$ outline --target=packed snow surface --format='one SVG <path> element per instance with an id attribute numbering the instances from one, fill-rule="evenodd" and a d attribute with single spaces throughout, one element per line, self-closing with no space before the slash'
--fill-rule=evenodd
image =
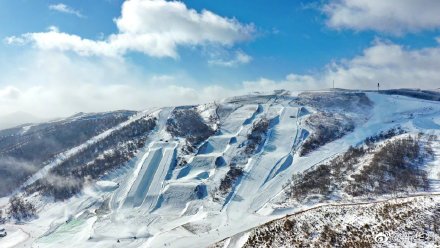
<path id="1" fill-rule="evenodd" d="M 358 113 L 361 118 L 354 131 L 302 157 L 298 156 L 298 149 L 311 131 L 304 122 L 307 116 L 317 110 L 311 107 L 296 105 L 293 100 L 296 96 L 288 95 L 285 91 L 276 94 L 246 96 L 218 103 L 224 107 L 219 121 L 221 129 L 200 145 L 197 152 L 184 155 L 187 162 L 183 167 L 176 164 L 183 143 L 181 139 L 172 137 L 165 130 L 166 121 L 171 114 L 172 108 L 157 109 L 158 127 L 150 136 L 146 145 L 125 169 L 115 171 L 94 186 L 87 187 L 82 194 L 64 202 L 49 202 L 40 208 L 39 218 L 25 225 L 8 226 L 10 230 L 15 230 L 6 238 L 0 239 L 0 248 L 32 243 L 37 247 L 205 247 L 231 236 L 244 232 L 241 236 L 228 240 L 230 247 L 243 245 L 247 238 L 245 231 L 287 214 L 292 210 L 277 211 L 272 203 L 276 197 L 283 193 L 283 188 L 294 173 L 302 172 L 346 150 L 349 146 L 358 144 L 366 138 L 399 125 L 412 132 L 424 131 L 438 134 L 440 130 L 440 103 L 401 96 L 393 96 L 374 93 L 366 93 L 373 106 Z M 212 198 L 228 168 L 228 164 L 241 148 L 254 124 L 263 117 L 272 120 L 264 142 L 243 167 L 244 174 L 233 186 L 228 197 L 216 201 Z M 432 179 L 440 173 L 440 148 L 436 145 L 436 160 L 429 163 Z M 225 161 L 225 165 L 216 165 L 216 160 L 220 157 Z M 74 149 L 64 154 L 74 153 Z"/>

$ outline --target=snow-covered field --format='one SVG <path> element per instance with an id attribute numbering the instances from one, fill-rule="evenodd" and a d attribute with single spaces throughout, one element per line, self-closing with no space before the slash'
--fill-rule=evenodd
<path id="1" fill-rule="evenodd" d="M 39 218 L 24 224 L 7 224 L 8 237 L 0 238 L 0 247 L 114 247 L 205 247 L 268 222 L 296 212 L 302 208 L 280 209 L 276 202 L 283 193 L 284 187 L 293 174 L 304 171 L 345 151 L 351 146 L 357 145 L 366 138 L 399 125 L 410 133 L 422 132 L 440 135 L 440 103 L 401 96 L 393 96 L 374 93 L 365 93 L 373 103 L 371 109 L 358 110 L 355 130 L 339 139 L 333 141 L 302 157 L 297 154 L 299 148 L 311 130 L 305 121 L 309 114 L 317 110 L 308 106 L 299 106 L 291 101 L 297 96 L 287 96 L 283 92 L 279 94 L 236 98 L 219 103 L 229 107 L 232 112 L 224 114 L 224 119 L 220 119 L 220 130 L 201 144 L 198 152 L 185 155 L 188 163 L 184 166 L 175 165 L 183 142 L 166 132 L 165 123 L 172 111 L 172 107 L 148 112 L 158 117 L 158 127 L 149 137 L 146 145 L 130 163 L 106 176 L 103 180 L 89 184 L 81 194 L 63 202 L 54 202 L 37 195 L 31 196 L 30 200 L 37 202 Z M 212 197 L 228 170 L 228 165 L 216 166 L 216 158 L 221 157 L 228 163 L 237 153 L 255 122 L 264 117 L 275 120 L 270 127 L 262 148 L 252 155 L 243 168 L 244 174 L 232 188 L 232 192 L 222 201 L 215 201 Z M 440 144 L 438 138 L 433 145 L 436 158 L 427 165 L 434 192 L 440 192 Z M 242 246 L 248 237 L 239 235 L 227 241 L 230 247 Z M 30 181 L 40 177 L 49 168 L 45 169 Z M 89 142 L 98 141 L 105 133 Z M 68 156 L 73 150 L 62 155 Z M 206 105 L 212 108 L 216 105 Z"/>

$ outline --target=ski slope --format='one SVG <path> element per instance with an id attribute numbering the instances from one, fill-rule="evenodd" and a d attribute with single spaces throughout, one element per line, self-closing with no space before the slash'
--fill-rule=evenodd
<path id="1" fill-rule="evenodd" d="M 423 132 L 440 134 L 440 103 L 401 96 L 384 95 L 370 92 L 366 94 L 373 103 L 372 108 L 358 113 L 361 118 L 354 131 L 302 157 L 298 156 L 298 150 L 311 131 L 306 124 L 306 118 L 316 110 L 312 107 L 296 105 L 292 100 L 297 96 L 289 96 L 285 91 L 277 94 L 236 98 L 232 101 L 221 102 L 233 110 L 220 121 L 220 130 L 201 144 L 197 152 L 184 155 L 188 163 L 184 166 L 175 165 L 177 158 L 181 156 L 182 139 L 172 137 L 166 131 L 166 122 L 174 108 L 166 108 L 152 111 L 158 118 L 158 126 L 148 138 L 146 145 L 126 167 L 108 176 L 105 180 L 116 182 L 119 187 L 90 187 L 82 194 L 65 202 L 51 203 L 41 207 L 39 214 L 45 221 L 35 220 L 23 226 L 23 230 L 32 230 L 33 236 L 25 238 L 37 247 L 204 247 L 295 211 L 294 209 L 281 209 L 274 203 L 283 192 L 283 188 L 293 174 L 305 171 L 345 151 L 349 146 L 358 144 L 367 137 L 400 125 L 410 132 Z M 267 138 L 259 151 L 251 156 L 243 168 L 244 174 L 233 187 L 228 197 L 219 202 L 213 199 L 214 193 L 228 170 L 228 164 L 246 140 L 253 124 L 263 117 L 274 120 L 268 130 Z M 436 160 L 429 163 L 430 178 L 436 186 L 433 191 L 440 190 L 437 175 L 440 171 L 440 147 L 437 143 L 435 147 Z M 240 246 L 247 237 L 236 236 L 228 242 L 230 247 Z M 225 161 L 223 165 L 215 164 L 219 157 Z M 108 198 L 108 207 L 103 207 Z M 61 210 L 69 205 L 65 213 Z"/>
<path id="2" fill-rule="evenodd" d="M 82 144 L 72 148 L 60 154 L 49 163 L 42 168 L 38 171 L 31 177 L 27 180 L 22 185 L 19 189 L 25 188 L 25 187 L 30 185 L 40 179 L 41 179 L 48 174 L 50 170 L 59 165 L 69 157 L 76 155 L 79 152 L 105 138 L 109 136 L 113 132 L 122 128 L 139 119 L 143 118 L 147 115 L 154 112 L 156 110 L 154 109 L 150 110 L 146 110 L 139 113 L 132 117 L 128 120 L 120 124 L 113 128 L 109 129 L 98 135 L 90 139 L 86 142 Z"/>

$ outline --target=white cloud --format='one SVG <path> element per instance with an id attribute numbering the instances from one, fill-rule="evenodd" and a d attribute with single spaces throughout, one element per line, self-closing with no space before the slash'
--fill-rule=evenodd
<path id="1" fill-rule="evenodd" d="M 189 76 L 184 74 L 146 74 L 143 69 L 126 61 L 115 59 L 74 56 L 49 51 L 35 51 L 7 61 L 0 66 L 0 115 L 21 111 L 46 118 L 70 115 L 79 111 L 92 112 L 120 109 L 144 109 L 150 107 L 201 103 L 254 91 L 268 91 L 277 89 L 300 90 L 331 88 L 333 79 L 337 88 L 374 89 L 379 81 L 383 88 L 438 88 L 440 75 L 440 45 L 421 49 L 411 49 L 392 43 L 378 41 L 365 50 L 359 56 L 329 64 L 319 73 L 301 75 L 292 73 L 281 80 L 262 78 L 255 81 L 247 81 L 235 86 L 227 86 L 219 84 L 207 85 L 199 84 Z"/>
<path id="2" fill-rule="evenodd" d="M 282 88 L 292 90 L 321 89 L 332 87 L 332 81 L 335 80 L 335 86 L 339 88 L 360 89 L 374 89 L 379 82 L 382 88 L 416 88 L 431 89 L 438 88 L 440 84 L 440 70 L 440 45 L 432 47 L 420 49 L 409 49 L 400 45 L 386 42 L 378 41 L 370 47 L 364 50 L 362 55 L 346 60 L 329 64 L 321 73 L 306 75 L 290 74 L 284 80 L 278 81 L 263 78 L 257 81 L 245 82 L 245 89 L 251 89 L 258 88 L 262 90 L 270 90 Z"/>
<path id="3" fill-rule="evenodd" d="M 4 38 L 4 42 L 9 45 L 24 45 L 29 42 L 28 41 L 25 37 L 9 36 L 11 37 L 8 37 Z"/>
<path id="4" fill-rule="evenodd" d="M 238 51 L 234 53 L 234 57 L 233 58 L 228 60 L 222 59 L 213 59 L 208 61 L 209 64 L 214 65 L 226 67 L 237 67 L 237 66 L 250 63 L 252 61 L 252 57 L 249 55 L 241 51 Z"/>
<path id="5" fill-rule="evenodd" d="M 143 69 L 127 61 L 115 59 L 83 57 L 54 52 L 42 51 L 32 51 L 7 61 L 0 66 L 0 116 L 18 112 L 26 112 L 38 117 L 49 118 L 71 115 L 78 112 L 96 112 L 123 109 L 141 110 L 151 107 L 156 107 L 200 103 L 207 102 L 233 95 L 235 90 L 219 86 L 201 85 L 185 74 L 161 75 L 143 73 Z"/>
<path id="6" fill-rule="evenodd" d="M 27 112 L 33 115 L 47 118 L 70 115 L 79 112 L 94 112 L 121 109 L 131 109 L 138 110 L 154 107 L 210 102 L 214 100 L 234 95 L 239 95 L 254 91 L 268 91 L 277 89 L 300 90 L 331 88 L 333 79 L 337 88 L 374 89 L 379 81 L 383 88 L 438 88 L 440 75 L 440 45 L 418 49 L 411 49 L 397 44 L 381 41 L 377 41 L 356 57 L 331 63 L 318 73 L 300 75 L 292 73 L 281 80 L 262 78 L 255 81 L 247 81 L 235 86 L 227 86 L 220 84 L 206 85 L 198 83 L 186 74 L 147 74 L 144 69 L 128 61 L 103 57 L 85 57 L 43 50 L 28 52 L 24 51 L 22 55 L 12 58 L 3 58 L 0 63 L 0 116 L 15 112 Z"/>
<path id="7" fill-rule="evenodd" d="M 18 99 L 21 94 L 20 90 L 15 87 L 11 86 L 8 86 L 2 89 L 0 87 L 0 98 L 5 99 L 3 100 Z"/>
<path id="8" fill-rule="evenodd" d="M 130 51 L 140 52 L 153 57 L 178 57 L 177 48 L 181 46 L 193 46 L 215 44 L 226 46 L 231 46 L 236 43 L 250 39 L 254 32 L 254 26 L 241 24 L 235 19 L 225 18 L 206 10 L 199 12 L 188 8 L 183 2 L 159 0 L 132 0 L 123 2 L 121 16 L 114 20 L 119 32 L 111 35 L 104 40 L 93 40 L 83 38 L 77 35 L 60 32 L 56 30 L 51 30 L 47 32 L 28 33 L 18 37 L 8 37 L 5 42 L 9 43 L 27 41 L 35 44 L 38 48 L 46 50 L 72 51 L 85 56 L 93 55 L 114 57 L 121 56 Z"/>
<path id="9" fill-rule="evenodd" d="M 300 91 L 307 90 L 322 89 L 326 87 L 324 80 L 317 78 L 317 75 L 308 75 L 288 74 L 284 79 L 279 81 L 270 79 L 264 77 L 254 81 L 247 81 L 243 82 L 243 88 L 245 92 L 252 92 L 256 91 L 261 92 L 268 92 L 283 89 L 293 91 Z"/>
<path id="10" fill-rule="evenodd" d="M 440 71 L 437 69 L 440 68 L 440 46 L 418 49 L 409 49 L 397 44 L 382 42 L 378 42 L 365 50 L 363 54 L 343 64 L 337 65 L 330 69 L 327 75 L 328 79 L 333 78 L 340 83 L 344 87 L 374 88 L 375 85 L 380 82 L 385 88 L 398 88 L 402 87 L 413 88 L 435 88 L 439 86 Z"/>
<path id="11" fill-rule="evenodd" d="M 332 0 L 323 7 L 323 11 L 329 18 L 327 22 L 328 26 L 339 29 L 344 28 L 358 30 L 372 30 L 396 34 L 401 34 L 405 32 L 415 32 L 425 30 L 440 29 L 440 1 L 436 0 L 343 0 Z"/>
<path id="12" fill-rule="evenodd" d="M 84 18 L 80 11 L 76 10 L 73 8 L 69 6 L 62 3 L 57 3 L 59 4 L 55 4 L 49 5 L 49 9 L 55 11 L 68 14 L 74 15 L 81 18 Z"/>

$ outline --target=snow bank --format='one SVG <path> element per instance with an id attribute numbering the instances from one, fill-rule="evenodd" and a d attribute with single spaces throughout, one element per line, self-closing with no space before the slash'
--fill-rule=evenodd
<path id="1" fill-rule="evenodd" d="M 10 248 L 15 247 L 21 243 L 25 241 L 29 238 L 29 235 L 26 233 L 21 229 L 17 229 L 13 230 L 9 229 L 6 229 L 7 233 L 7 236 L 2 238 L 0 238 L 0 247 L 5 248 Z"/>
<path id="2" fill-rule="evenodd" d="M 118 188 L 119 186 L 119 184 L 111 181 L 97 181 L 96 184 L 98 190 L 105 192 L 112 191 Z"/>

